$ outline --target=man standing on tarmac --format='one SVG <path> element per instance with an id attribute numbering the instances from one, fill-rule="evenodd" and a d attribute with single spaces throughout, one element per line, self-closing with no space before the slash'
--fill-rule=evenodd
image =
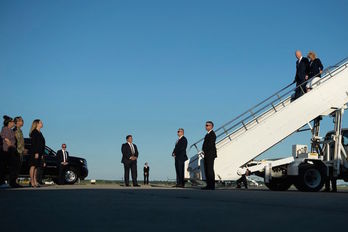
<path id="1" fill-rule="evenodd" d="M 125 186 L 128 187 L 129 185 L 129 172 L 131 169 L 132 180 L 134 188 L 135 187 L 140 187 L 140 185 L 138 185 L 137 178 L 137 161 L 139 153 L 138 152 L 137 146 L 133 143 L 133 139 L 132 135 L 128 135 L 126 138 L 127 142 L 123 144 L 122 145 L 121 149 L 122 153 L 122 159 L 121 161 L 124 165 L 124 176 Z"/>
<path id="2" fill-rule="evenodd" d="M 204 139 L 203 145 L 202 149 L 204 154 L 204 168 L 207 186 L 201 189 L 204 190 L 215 190 L 215 180 L 214 165 L 214 161 L 217 156 L 216 145 L 215 146 L 216 139 L 216 135 L 214 131 L 213 130 L 214 125 L 212 121 L 207 121 L 205 126 L 207 133 Z"/>
<path id="3" fill-rule="evenodd" d="M 21 116 L 18 116 L 14 118 L 15 128 L 14 128 L 16 140 L 16 143 L 17 151 L 19 155 L 18 168 L 18 173 L 20 170 L 22 165 L 23 159 L 23 155 L 27 154 L 27 150 L 25 148 L 25 144 L 22 130 L 20 129 L 23 127 L 24 123 L 24 121 Z"/>

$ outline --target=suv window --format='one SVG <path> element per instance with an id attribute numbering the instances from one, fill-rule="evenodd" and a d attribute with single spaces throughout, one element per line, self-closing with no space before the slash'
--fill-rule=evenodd
<path id="1" fill-rule="evenodd" d="M 50 156 L 55 156 L 54 152 L 52 150 L 45 148 L 45 155 Z"/>

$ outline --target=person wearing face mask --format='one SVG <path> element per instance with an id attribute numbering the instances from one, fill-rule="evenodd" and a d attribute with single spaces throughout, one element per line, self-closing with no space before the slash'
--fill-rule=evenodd
<path id="1" fill-rule="evenodd" d="M 12 188 L 16 188 L 23 187 L 17 183 L 18 171 L 19 155 L 16 148 L 16 140 L 15 133 L 13 130 L 14 126 L 15 126 L 14 122 L 12 118 L 8 116 L 4 116 L 4 125 L 1 131 L 1 137 L 3 141 L 3 150 L 7 166 L 9 170 L 9 184 Z"/>

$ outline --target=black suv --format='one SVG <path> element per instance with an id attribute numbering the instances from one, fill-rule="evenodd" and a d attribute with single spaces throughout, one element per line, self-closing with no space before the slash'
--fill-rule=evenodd
<path id="1" fill-rule="evenodd" d="M 69 156 L 69 163 L 66 170 L 64 177 L 66 184 L 74 184 L 78 179 L 82 180 L 86 178 L 88 174 L 87 161 L 82 158 Z M 56 183 L 58 182 L 58 176 L 59 174 L 58 163 L 56 154 L 57 153 L 50 148 L 46 146 L 45 151 L 44 158 L 46 165 L 43 169 L 43 179 L 50 178 Z M 23 160 L 22 166 L 18 177 L 29 177 L 29 166 L 30 154 L 26 154 L 28 155 L 24 155 Z M 25 148 L 30 152 L 31 140 L 27 138 L 25 140 Z"/>

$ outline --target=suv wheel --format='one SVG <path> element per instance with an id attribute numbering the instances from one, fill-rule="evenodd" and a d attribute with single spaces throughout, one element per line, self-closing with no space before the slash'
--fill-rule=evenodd
<path id="1" fill-rule="evenodd" d="M 64 178 L 66 183 L 68 184 L 72 184 L 76 183 L 79 177 L 78 178 L 78 174 L 77 170 L 71 167 L 70 167 L 65 171 Z"/>

